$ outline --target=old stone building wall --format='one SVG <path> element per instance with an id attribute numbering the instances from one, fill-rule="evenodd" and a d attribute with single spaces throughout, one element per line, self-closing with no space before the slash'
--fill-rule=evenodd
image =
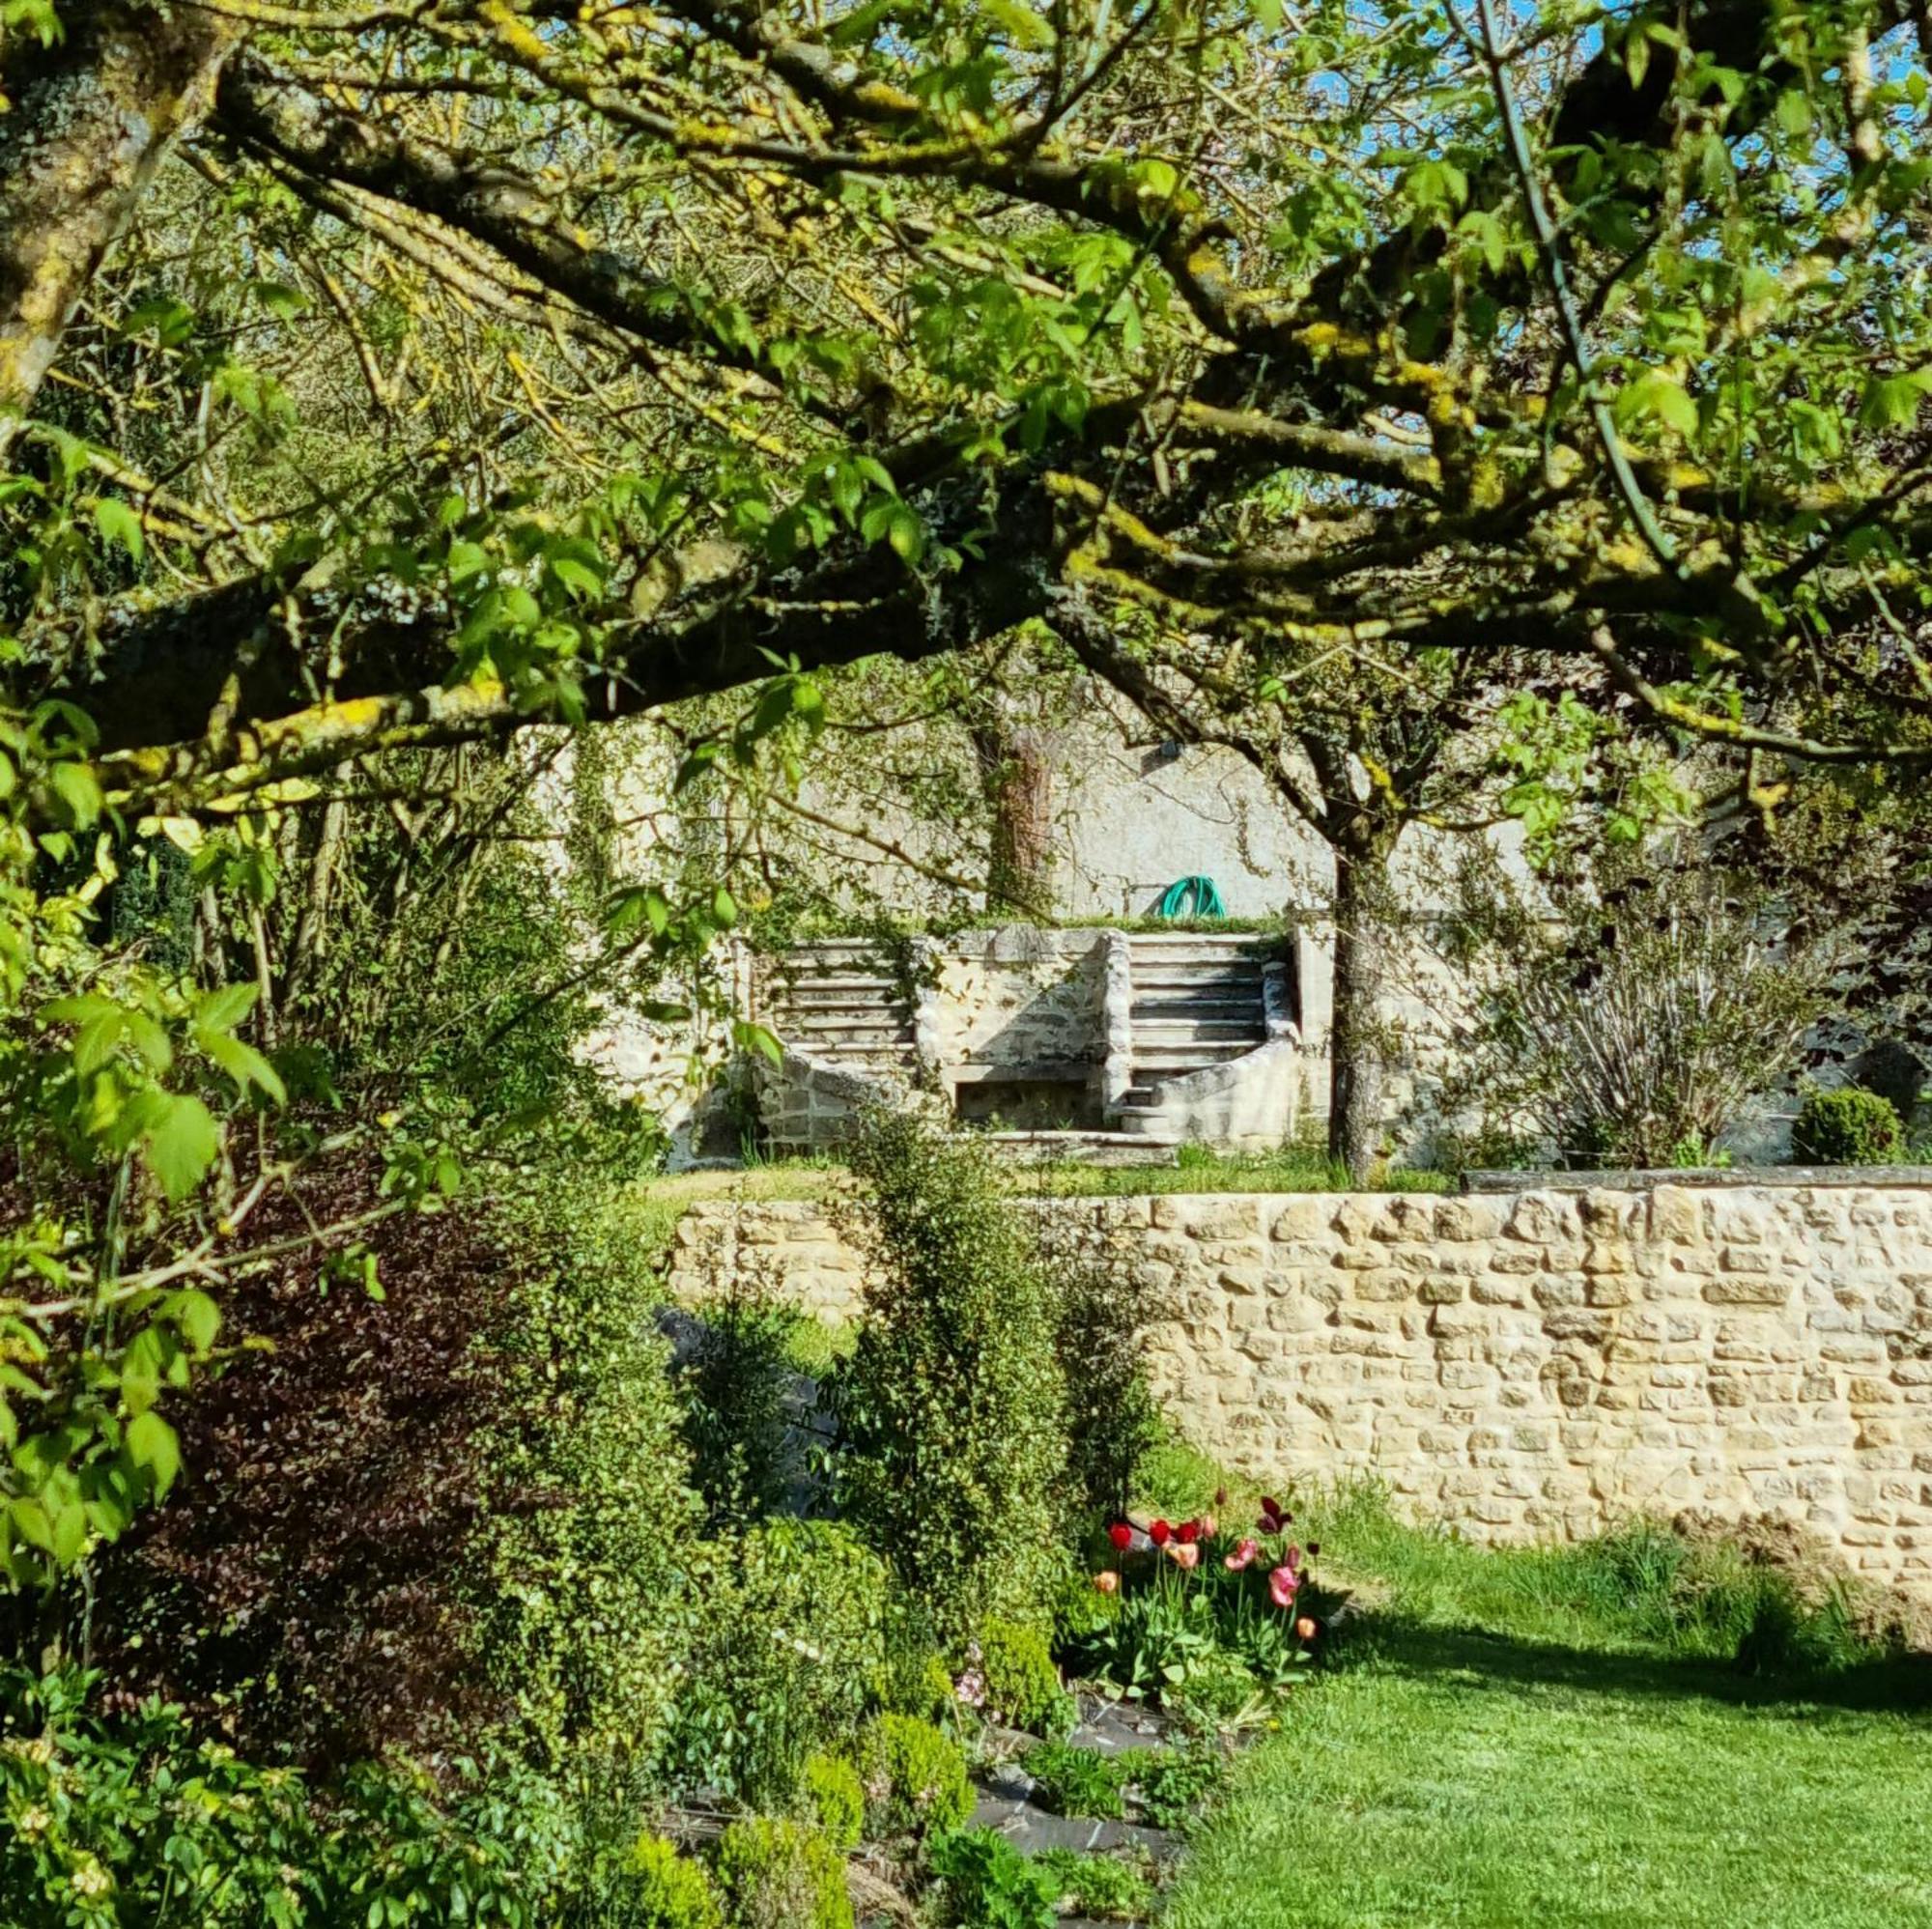
<path id="1" fill-rule="evenodd" d="M 1024 1202 L 1060 1239 L 1093 1239 L 1110 1248 L 1162 1309 L 1148 1337 L 1151 1366 L 1170 1412 L 1199 1446 L 1273 1483 L 1376 1476 L 1411 1511 L 1492 1539 L 1578 1538 L 1634 1514 L 1777 1515 L 1807 1525 L 1862 1573 L 1932 1598 L 1932 1188 L 1657 1185 L 1635 1190 L 1533 1190 L 1514 1195 L 1198 1195 Z M 812 1203 L 707 1201 L 694 1206 L 679 1230 L 669 1284 L 681 1297 L 701 1297 L 729 1268 L 755 1263 L 812 1310 L 847 1318 L 859 1307 L 865 1269 L 841 1206 Z"/>

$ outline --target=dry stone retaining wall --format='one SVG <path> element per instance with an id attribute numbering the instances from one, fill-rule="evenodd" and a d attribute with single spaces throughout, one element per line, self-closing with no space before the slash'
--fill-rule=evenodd
<path id="1" fill-rule="evenodd" d="M 1811 1527 L 1860 1571 L 1932 1599 L 1932 1189 L 1659 1185 L 1647 1190 L 1529 1191 L 1514 1195 L 1188 1195 L 1028 1203 L 1053 1218 L 1056 1235 L 1102 1240 L 1168 1310 L 1150 1334 L 1150 1363 L 1171 1412 L 1200 1447 L 1273 1482 L 1374 1474 L 1411 1511 L 1492 1539 L 1580 1537 L 1635 1512 L 1776 1515 Z M 713 1201 L 695 1206 L 679 1231 L 670 1282 L 681 1297 L 701 1295 L 730 1267 L 760 1263 L 802 1303 L 834 1318 L 857 1310 L 865 1272 L 834 1205 Z"/>

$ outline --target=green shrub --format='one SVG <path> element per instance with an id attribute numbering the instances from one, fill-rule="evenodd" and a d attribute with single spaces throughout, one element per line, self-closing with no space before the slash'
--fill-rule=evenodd
<path id="1" fill-rule="evenodd" d="M 755 1520 L 782 1505 L 795 1474 L 797 1459 L 786 1403 L 796 1374 L 790 1356 L 795 1331 L 806 1322 L 798 1311 L 780 1302 L 767 1283 L 737 1271 L 725 1292 L 696 1309 L 701 1323 L 677 1379 L 685 1404 L 683 1434 L 691 1453 L 695 1480 L 712 1525 Z"/>
<path id="2" fill-rule="evenodd" d="M 895 1610 L 889 1575 L 880 1559 L 836 1523 L 774 1518 L 734 1541 L 696 1545 L 687 1551 L 681 1605 L 686 1663 L 663 1760 L 677 1786 L 713 1786 L 734 1797 L 782 1807 L 793 1803 L 806 1759 L 812 1749 L 855 1736 L 888 1669 L 888 1624 Z"/>
<path id="3" fill-rule="evenodd" d="M 1072 1705 L 1053 1661 L 1046 1636 L 1037 1626 L 995 1619 L 982 1626 L 978 1642 L 978 1671 L 983 1684 L 983 1709 L 988 1716 L 1012 1726 L 1050 1736 L 1064 1731 L 1071 1724 Z"/>
<path id="4" fill-rule="evenodd" d="M 1876 1165 L 1901 1162 L 1905 1155 L 1904 1124 L 1896 1108 L 1889 1099 L 1861 1088 L 1849 1086 L 1830 1091 L 1807 1091 L 1792 1131 L 1792 1162 L 1803 1165 Z"/>
<path id="5" fill-rule="evenodd" d="M 863 1834 L 866 1803 L 864 1783 L 855 1766 L 843 1757 L 818 1751 L 807 1759 L 802 1779 L 804 1798 L 817 1823 L 833 1845 L 842 1853 L 856 1847 Z"/>
<path id="6" fill-rule="evenodd" d="M 594 1907 L 593 1918 L 601 1929 L 724 1929 L 723 1914 L 714 1885 L 702 1865 L 681 1856 L 672 1842 L 646 1833 L 639 1837 Z"/>
<path id="7" fill-rule="evenodd" d="M 1060 1890 L 1060 1903 L 1088 1917 L 1104 1920 L 1135 1920 L 1143 1917 L 1152 1909 L 1152 1887 L 1146 1874 L 1136 1865 L 1111 1856 L 1085 1855 L 1065 1848 L 1042 1851 L 1036 1858 L 1038 1867 L 1051 1875 Z"/>
<path id="8" fill-rule="evenodd" d="M 1083 1512 L 1121 1516 L 1128 1506 L 1142 1463 L 1165 1437 L 1162 1417 L 1150 1381 L 1141 1342 L 1146 1325 L 1165 1310 L 1151 1304 L 1134 1270 L 1110 1254 L 1077 1252 L 1045 1256 L 1058 1284 L 1055 1345 L 1067 1391 L 1068 1474 L 1073 1503 Z"/>
<path id="9" fill-rule="evenodd" d="M 875 1266 L 858 1344 L 835 1389 L 847 1451 L 840 1463 L 840 1493 L 850 1518 L 884 1552 L 946 1631 L 959 1636 L 990 1614 L 1029 1620 L 1043 1611 L 1064 1562 L 1059 1540 L 1066 1459 L 1064 1383 L 1055 1352 L 1055 1295 L 981 1150 L 949 1142 L 911 1117 L 895 1114 L 873 1120 L 854 1160 L 868 1184 Z"/>
<path id="10" fill-rule="evenodd" d="M 727 1827 L 719 1843 L 715 1867 L 733 1929 L 853 1929 L 854 1915 L 846 1885 L 843 1858 L 819 1831 L 783 1818 L 753 1817 Z"/>
<path id="11" fill-rule="evenodd" d="M 995 1830 L 975 1830 L 944 1837 L 932 1845 L 928 1861 L 940 1881 L 943 1920 L 961 1929 L 1053 1929 L 1063 1885 L 1059 1877 L 1042 1863 L 1031 1860 Z"/>
<path id="12" fill-rule="evenodd" d="M 380 1922 L 397 1929 L 441 1929 L 451 1889 L 461 1886 L 475 1920 L 517 1929 L 552 1922 L 582 1848 L 575 1813 L 556 1785 L 510 1756 L 446 1763 L 440 1782 L 401 1759 L 355 1765 L 336 1781 L 324 1817 L 297 1770 L 259 1767 L 193 1734 L 179 1710 L 150 1702 L 128 1716 L 102 1717 L 88 1707 L 95 1678 L 71 1670 L 42 1678 L 11 1667 L 0 1669 L 0 1917 L 12 1929 L 177 1923 L 207 1929 L 256 1929 L 256 1924 Z"/>
<path id="13" fill-rule="evenodd" d="M 1067 1817 L 1118 1818 L 1123 1814 L 1122 1795 L 1123 1772 L 1119 1762 L 1089 1748 L 1050 1741 L 1028 1749 L 1021 1758 L 1021 1767 L 1034 1781 L 1036 1798 L 1052 1811 Z"/>
<path id="14" fill-rule="evenodd" d="M 861 1744 L 860 1762 L 866 1794 L 867 1833 L 882 1840 L 948 1833 L 961 1826 L 972 1811 L 975 1801 L 962 1749 L 931 1723 L 912 1716 L 887 1713 L 869 1722 Z"/>
<path id="15" fill-rule="evenodd" d="M 1206 1746 L 1181 1749 L 1154 1750 L 1135 1760 L 1129 1772 L 1144 1818 L 1154 1827 L 1170 1830 L 1185 1828 L 1227 1782 L 1227 1765 L 1221 1754 Z"/>
<path id="16" fill-rule="evenodd" d="M 581 1184 L 566 1198 L 551 1188 L 518 1207 L 527 1263 L 499 1330 L 487 1337 L 491 1369 L 506 1380 L 511 1416 L 474 1443 L 470 1461 L 486 1483 L 475 1578 L 478 1667 L 553 1759 L 570 1745 L 642 1757 L 659 1743 L 668 1715 L 679 1642 L 674 1614 L 684 1541 L 697 1523 L 666 1346 L 642 1313 L 663 1291 L 653 1269 L 657 1252 L 629 1218 L 622 1199 L 603 1200 Z"/>

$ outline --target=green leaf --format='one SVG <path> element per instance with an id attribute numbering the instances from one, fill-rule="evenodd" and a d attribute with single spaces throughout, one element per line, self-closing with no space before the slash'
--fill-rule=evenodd
<path id="1" fill-rule="evenodd" d="M 259 985 L 251 980 L 223 985 L 205 996 L 197 1006 L 197 1021 L 202 1027 L 222 1032 L 230 1032 L 250 1013 L 259 995 Z"/>
<path id="2" fill-rule="evenodd" d="M 281 1078 L 272 1065 L 255 1047 L 227 1033 L 198 1033 L 197 1041 L 206 1056 L 234 1081 L 239 1093 L 244 1096 L 250 1085 L 255 1086 L 277 1104 L 286 1103 L 286 1091 Z"/>
<path id="3" fill-rule="evenodd" d="M 179 1441 L 173 1428 L 156 1412 L 149 1410 L 138 1415 L 128 1425 L 126 1436 L 127 1450 L 134 1464 L 149 1470 L 156 1497 L 164 1496 L 179 1473 L 181 1461 Z"/>
<path id="4" fill-rule="evenodd" d="M 139 517 L 129 504 L 117 498 L 101 497 L 95 502 L 93 518 L 103 540 L 119 543 L 135 561 L 143 559 L 145 549 L 144 533 Z"/>
<path id="5" fill-rule="evenodd" d="M 216 1301 L 205 1291 L 194 1289 L 185 1289 L 170 1295 L 165 1309 L 192 1351 L 205 1354 L 213 1346 L 220 1328 L 222 1315 Z"/>
<path id="6" fill-rule="evenodd" d="M 1619 425 L 1629 426 L 1652 417 L 1687 439 L 1693 438 L 1699 425 L 1696 403 L 1678 381 L 1660 370 L 1646 370 L 1617 395 L 1614 412 Z"/>
<path id="7" fill-rule="evenodd" d="M 1921 370 L 1888 378 L 1874 378 L 1867 383 L 1860 412 L 1860 420 L 1868 427 L 1909 427 L 1916 419 L 1919 406 L 1928 390 L 1932 390 L 1932 370 Z"/>
<path id="8" fill-rule="evenodd" d="M 1014 45 L 1036 50 L 1051 46 L 1055 39 L 1050 24 L 1017 0 L 980 0 L 980 11 L 992 20 Z"/>
<path id="9" fill-rule="evenodd" d="M 184 1198 L 199 1184 L 215 1160 L 220 1145 L 219 1128 L 202 1100 L 186 1093 L 166 1096 L 160 1116 L 144 1136 L 143 1149 L 147 1163 L 171 1203 Z"/>
<path id="10" fill-rule="evenodd" d="M 83 830 L 92 826 L 104 808 L 104 798 L 99 782 L 91 767 L 78 762 L 63 761 L 52 766 L 49 779 L 53 790 L 74 828 Z"/>

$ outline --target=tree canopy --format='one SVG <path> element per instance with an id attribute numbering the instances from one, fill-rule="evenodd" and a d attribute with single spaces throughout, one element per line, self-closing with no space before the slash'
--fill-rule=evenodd
<path id="1" fill-rule="evenodd" d="M 1734 0 L 1673 8 L 1218 4 L 785 7 L 545 5 L 28 2 L 10 9 L 0 151 L 0 403 L 10 433 L 8 602 L 22 698 L 56 690 L 92 715 L 104 791 L 162 816 L 319 775 L 368 750 L 497 733 L 532 717 L 609 716 L 755 681 L 767 723 L 814 702 L 810 671 L 864 653 L 933 654 L 1044 617 L 1100 663 L 1122 655 L 1208 706 L 1276 700 L 1284 673 L 1336 662 L 1406 676 L 1421 653 L 1527 648 L 1664 724 L 1779 759 L 1919 762 L 1932 689 L 1920 652 L 1928 519 L 1926 18 L 1897 5 L 1789 8 Z"/>

